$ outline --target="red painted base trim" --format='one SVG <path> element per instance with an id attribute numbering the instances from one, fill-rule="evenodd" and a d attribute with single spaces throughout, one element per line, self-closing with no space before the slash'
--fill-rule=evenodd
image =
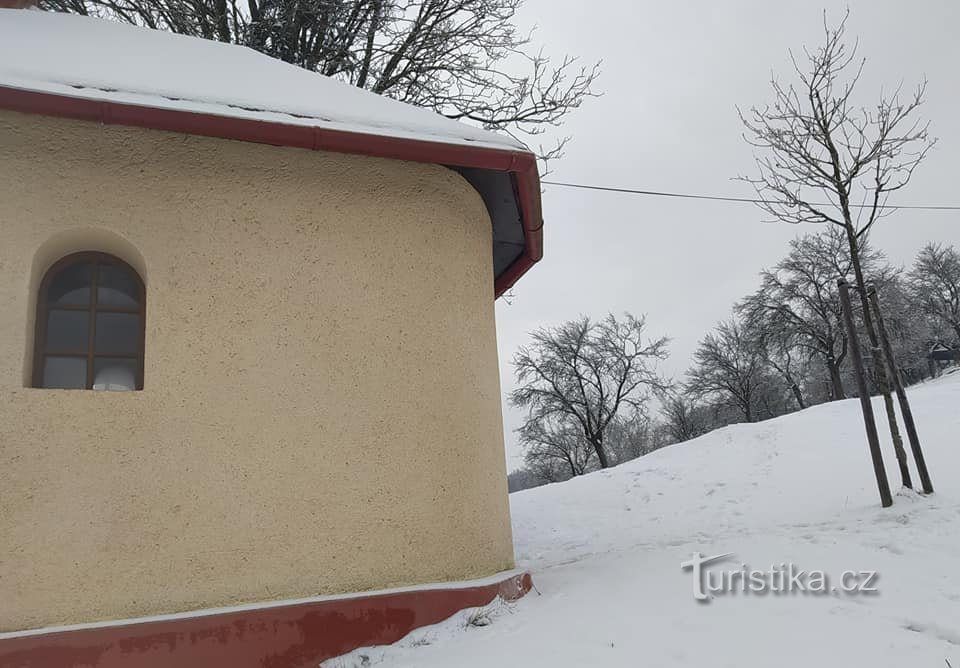
<path id="1" fill-rule="evenodd" d="M 498 598 L 516 601 L 532 588 L 531 575 L 524 573 L 488 584 L 458 588 L 432 588 L 307 602 L 186 617 L 66 630 L 0 639 L 0 668 L 220 668 L 305 668 L 360 647 L 394 643 L 414 629 L 440 622 L 463 608 L 483 606 Z"/>

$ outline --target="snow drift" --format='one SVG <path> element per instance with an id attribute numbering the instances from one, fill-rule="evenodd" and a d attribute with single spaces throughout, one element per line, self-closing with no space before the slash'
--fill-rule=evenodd
<path id="1" fill-rule="evenodd" d="M 511 495 L 517 565 L 532 571 L 537 590 L 514 606 L 495 606 L 481 614 L 467 612 L 437 626 L 418 630 L 393 647 L 358 650 L 330 665 L 451 666 L 864 666 L 960 666 L 960 492 L 956 491 L 960 462 L 960 372 L 909 390 L 936 493 L 928 498 L 901 489 L 891 509 L 880 508 L 857 399 L 822 405 L 762 423 L 730 426 L 617 467 L 566 482 Z M 693 600 L 691 573 L 679 567 L 694 551 L 708 555 L 732 552 L 730 569 L 745 563 L 756 569 L 786 563 L 838 577 L 845 570 L 877 572 L 876 594 L 720 594 L 705 604 Z M 889 438 L 882 444 L 891 485 L 896 489 L 899 479 Z"/>

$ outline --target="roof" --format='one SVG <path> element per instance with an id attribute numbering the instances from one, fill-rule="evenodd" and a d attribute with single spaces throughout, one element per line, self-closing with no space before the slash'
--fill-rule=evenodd
<path id="1" fill-rule="evenodd" d="M 414 107 L 280 61 L 248 48 L 88 17 L 32 10 L 0 9 L 0 108 L 263 143 L 441 164 L 457 169 L 481 193 L 493 221 L 495 286 L 498 297 L 542 255 L 539 183 L 535 156 L 515 139 L 452 120 L 426 109 Z"/>

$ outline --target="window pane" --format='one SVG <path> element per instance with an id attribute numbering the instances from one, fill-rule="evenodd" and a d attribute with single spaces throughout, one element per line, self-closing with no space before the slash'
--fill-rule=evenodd
<path id="1" fill-rule="evenodd" d="M 89 313 L 85 311 L 57 310 L 52 309 L 48 313 L 46 328 L 46 339 L 45 350 L 53 352 L 82 352 L 87 349 L 89 340 Z"/>
<path id="2" fill-rule="evenodd" d="M 91 295 L 90 289 L 92 273 L 92 265 L 88 263 L 81 263 L 67 266 L 59 271 L 49 284 L 47 295 L 48 305 L 68 305 L 89 304 Z"/>
<path id="3" fill-rule="evenodd" d="M 117 265 L 101 264 L 99 270 L 97 297 L 98 304 L 120 307 L 135 308 L 139 307 L 137 281 L 130 271 L 123 267 Z"/>
<path id="4" fill-rule="evenodd" d="M 109 358 L 97 357 L 94 361 L 94 376 L 93 389 L 119 391 L 136 390 L 136 384 L 137 360 L 129 358 Z"/>
<path id="5" fill-rule="evenodd" d="M 135 353 L 139 351 L 140 333 L 140 318 L 139 314 L 101 312 L 97 314 L 96 329 L 95 351 L 101 353 Z"/>
<path id="6" fill-rule="evenodd" d="M 55 357 L 49 356 L 44 359 L 43 378 L 42 387 L 49 388 L 82 389 L 86 387 L 87 359 L 78 357 Z"/>

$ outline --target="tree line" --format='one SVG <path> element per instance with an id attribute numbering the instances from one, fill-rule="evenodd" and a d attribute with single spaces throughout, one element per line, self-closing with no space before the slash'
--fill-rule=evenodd
<path id="1" fill-rule="evenodd" d="M 512 490 L 560 481 L 630 460 L 671 444 L 686 441 L 728 424 L 765 420 L 818 404 L 857 396 L 848 356 L 849 344 L 843 324 L 837 279 L 850 275 L 850 259 L 842 236 L 830 229 L 794 239 L 786 256 L 774 266 L 759 273 L 759 287 L 734 304 L 730 316 L 704 335 L 693 354 L 693 363 L 683 379 L 667 380 L 656 369 L 668 356 L 666 337 L 645 338 L 646 320 L 627 314 L 620 319 L 611 314 L 597 323 L 586 317 L 533 333 L 532 342 L 517 353 L 513 362 L 519 385 L 510 395 L 511 405 L 529 410 L 518 434 L 525 466 L 509 475 Z M 953 246 L 929 242 L 908 269 L 892 266 L 881 253 L 863 244 L 861 250 L 865 279 L 876 287 L 885 304 L 885 320 L 904 382 L 909 385 L 938 374 L 941 364 L 928 359 L 934 345 L 960 350 L 960 252 Z M 863 348 L 869 348 L 860 309 L 856 314 Z M 871 374 L 871 393 L 879 393 L 878 376 Z"/>
<path id="2" fill-rule="evenodd" d="M 824 15 L 823 44 L 791 56 L 793 71 L 790 81 L 772 80 L 773 101 L 739 112 L 746 142 L 754 149 L 757 175 L 740 178 L 756 190 L 758 204 L 770 222 L 819 225 L 823 230 L 795 238 L 782 261 L 760 274 L 760 288 L 736 302 L 729 317 L 701 338 L 685 380 L 669 383 L 656 374 L 656 364 L 666 356 L 666 339 L 640 340 L 645 321 L 629 315 L 621 322 L 611 315 L 600 324 L 584 318 L 555 330 L 540 330 L 515 359 L 519 388 L 509 396 L 513 406 L 528 409 L 528 419 L 519 434 L 527 465 L 512 477 L 511 488 L 559 480 L 701 434 L 732 422 L 753 422 L 852 395 L 854 386 L 880 395 L 905 486 L 911 486 L 892 389 L 911 384 L 934 372 L 926 358 L 932 346 L 960 338 L 960 258 L 953 247 L 930 243 L 919 254 L 909 272 L 892 266 L 869 242 L 876 223 L 897 210 L 888 204 L 890 195 L 903 190 L 936 141 L 916 115 L 924 100 L 926 81 L 907 92 L 899 86 L 866 105 L 856 103 L 856 93 L 865 62 L 845 40 L 847 16 L 834 28 Z M 850 283 L 852 314 L 844 319 L 839 283 Z M 881 318 L 891 342 L 892 363 L 882 348 Z M 851 378 L 853 353 L 870 373 Z M 876 464 L 880 457 L 874 427 L 866 426 Z M 632 332 L 626 342 L 609 334 L 625 326 Z M 560 334 L 577 345 L 546 346 Z M 865 424 L 874 421 L 868 403 L 863 405 Z M 909 406 L 903 392 L 897 394 L 902 413 Z M 606 382 L 600 373 L 607 369 L 618 371 Z"/>

